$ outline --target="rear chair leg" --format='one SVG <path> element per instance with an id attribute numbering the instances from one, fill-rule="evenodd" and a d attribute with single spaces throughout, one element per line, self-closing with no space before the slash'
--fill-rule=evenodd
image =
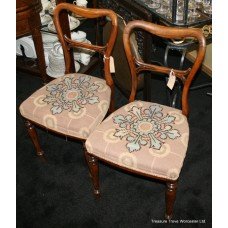
<path id="1" fill-rule="evenodd" d="M 41 148 L 38 137 L 37 133 L 34 126 L 30 121 L 26 120 L 25 123 L 25 125 L 27 129 L 29 135 L 34 145 L 36 150 L 36 154 L 39 156 L 43 156 L 44 154 L 43 150 Z"/>
<path id="2" fill-rule="evenodd" d="M 166 201 L 166 210 L 165 217 L 167 220 L 171 220 L 173 215 L 174 202 L 175 202 L 177 186 L 177 181 L 173 181 L 175 182 L 167 182 L 166 185 L 166 193 L 165 197 Z"/>
<path id="3" fill-rule="evenodd" d="M 92 179 L 94 191 L 94 194 L 96 198 L 100 198 L 100 194 L 99 181 L 99 169 L 98 162 L 97 158 L 96 158 L 88 153 L 86 149 L 85 145 L 83 142 L 84 152 L 85 158 L 89 168 L 90 175 Z"/>

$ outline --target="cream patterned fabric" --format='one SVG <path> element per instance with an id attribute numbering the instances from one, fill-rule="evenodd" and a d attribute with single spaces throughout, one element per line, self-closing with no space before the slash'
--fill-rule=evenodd
<path id="1" fill-rule="evenodd" d="M 43 126 L 49 129 L 54 130 L 68 136 L 74 136 L 85 140 L 94 129 L 104 118 L 109 108 L 111 91 L 107 85 L 105 80 L 83 74 L 76 74 L 68 74 L 54 80 L 49 83 L 34 93 L 20 105 L 20 111 L 22 116 Z"/>
<path id="2" fill-rule="evenodd" d="M 189 129 L 187 119 L 179 110 L 166 106 L 154 103 L 139 101 L 135 101 L 124 106 L 113 113 L 96 128 L 86 141 L 86 147 L 89 153 L 118 165 L 124 167 L 147 174 L 169 179 L 176 180 L 178 177 L 183 164 L 187 149 L 189 134 Z"/>

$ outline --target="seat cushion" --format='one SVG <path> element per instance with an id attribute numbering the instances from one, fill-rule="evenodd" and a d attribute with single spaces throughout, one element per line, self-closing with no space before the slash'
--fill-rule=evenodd
<path id="1" fill-rule="evenodd" d="M 115 164 L 132 170 L 151 175 L 175 181 L 178 177 L 186 154 L 189 135 L 189 129 L 187 119 L 181 112 L 182 111 L 170 107 L 148 102 L 140 101 L 135 101 L 122 107 L 114 112 L 99 125 L 88 138 L 86 141 L 86 147 L 89 153 Z"/>
<path id="2" fill-rule="evenodd" d="M 50 82 L 34 93 L 20 105 L 20 111 L 22 116 L 47 128 L 58 132 L 68 136 L 79 137 L 77 138 L 85 139 L 104 118 L 109 108 L 111 91 L 105 80 L 87 75 L 86 74 L 75 74 L 67 74 Z"/>

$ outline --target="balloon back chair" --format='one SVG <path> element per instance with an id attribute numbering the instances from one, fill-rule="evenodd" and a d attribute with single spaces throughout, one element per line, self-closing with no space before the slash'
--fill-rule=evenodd
<path id="1" fill-rule="evenodd" d="M 90 135 L 86 141 L 87 159 L 92 177 L 95 194 L 100 195 L 98 176 L 98 160 L 102 161 L 126 171 L 162 181 L 166 184 L 166 191 L 165 195 L 166 203 L 165 219 L 172 219 L 174 202 L 176 197 L 177 183 L 179 176 L 187 151 L 189 135 L 189 127 L 187 118 L 189 113 L 188 96 L 189 88 L 192 81 L 204 58 L 206 45 L 205 39 L 200 29 L 190 28 L 174 28 L 162 26 L 147 22 L 135 20 L 128 23 L 124 30 L 123 39 L 124 47 L 131 73 L 132 83 L 131 92 L 128 104 L 118 109 L 103 121 Z M 146 31 L 161 38 L 169 39 L 189 37 L 195 38 L 199 45 L 198 54 L 192 67 L 185 70 L 181 70 L 171 69 L 167 67 L 144 63 L 141 59 L 137 59 L 132 53 L 130 35 L 134 29 Z M 150 102 L 135 100 L 137 85 L 137 75 L 144 71 L 159 72 L 162 76 L 173 75 L 183 83 L 182 100 L 182 110 L 177 109 L 160 104 Z"/>
<path id="2" fill-rule="evenodd" d="M 110 57 L 117 35 L 117 16 L 112 10 L 77 7 L 74 4 L 62 3 L 57 5 L 54 11 L 54 22 L 59 40 L 62 46 L 65 62 L 65 75 L 53 80 L 35 92 L 20 105 L 20 114 L 24 117 L 26 126 L 29 134 L 35 147 L 37 156 L 44 158 L 44 153 L 39 142 L 34 125 L 37 125 L 46 129 L 51 132 L 54 132 L 72 138 L 81 140 L 84 143 L 88 136 L 103 119 L 108 111 L 113 111 L 114 107 L 113 98 L 113 89 L 114 85 L 110 71 Z M 82 17 L 91 19 L 108 16 L 112 22 L 112 27 L 107 43 L 102 46 L 75 41 L 63 33 L 63 29 L 61 26 L 60 15 L 63 11 L 67 12 L 71 12 Z M 71 65 L 71 52 L 74 47 L 98 52 L 104 56 L 104 76 L 105 80 L 101 78 L 79 73 L 72 73 L 70 69 Z"/>

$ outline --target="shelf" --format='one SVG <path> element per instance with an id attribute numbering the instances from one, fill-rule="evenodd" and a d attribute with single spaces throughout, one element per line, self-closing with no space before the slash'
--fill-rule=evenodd
<path id="1" fill-rule="evenodd" d="M 16 66 L 17 70 L 29 73 L 36 76 L 40 76 L 40 72 L 38 67 L 38 63 L 37 59 L 34 59 L 21 56 L 17 56 L 16 61 Z M 96 69 L 95 68 L 99 63 L 99 57 L 95 56 L 92 56 L 89 64 L 86 66 L 82 64 L 80 64 L 80 69 L 78 73 L 89 74 L 92 70 Z M 48 81 L 55 79 L 56 78 L 51 77 L 47 75 Z"/>
<path id="2" fill-rule="evenodd" d="M 74 29 L 72 30 L 71 31 L 71 32 L 77 30 L 78 30 L 85 24 L 88 19 L 80 17 L 76 17 L 78 18 L 74 17 L 80 21 L 80 25 Z M 55 34 L 56 36 L 57 33 L 48 29 L 48 24 L 46 25 L 42 25 L 41 30 L 43 32 L 50 33 L 51 34 Z"/>
<path id="3" fill-rule="evenodd" d="M 141 6 L 151 13 L 153 15 L 153 19 L 157 18 L 158 21 L 164 21 L 170 26 L 174 26 L 193 27 L 200 27 L 206 24 L 211 24 L 212 22 L 212 15 L 210 15 L 204 12 L 202 5 L 202 4 L 199 5 L 197 9 L 198 14 L 199 12 L 199 17 L 198 17 L 193 20 L 189 20 L 189 18 L 185 23 L 183 19 L 179 21 L 177 19 L 174 23 L 172 20 L 172 16 L 170 16 L 170 17 L 165 14 L 161 14 L 157 12 L 158 8 L 154 9 L 151 8 L 141 0 L 134 0 L 134 1 L 136 4 Z M 172 7 L 174 7 L 174 3 L 172 3 Z M 126 0 L 127 2 L 129 1 L 127 0 Z"/>

